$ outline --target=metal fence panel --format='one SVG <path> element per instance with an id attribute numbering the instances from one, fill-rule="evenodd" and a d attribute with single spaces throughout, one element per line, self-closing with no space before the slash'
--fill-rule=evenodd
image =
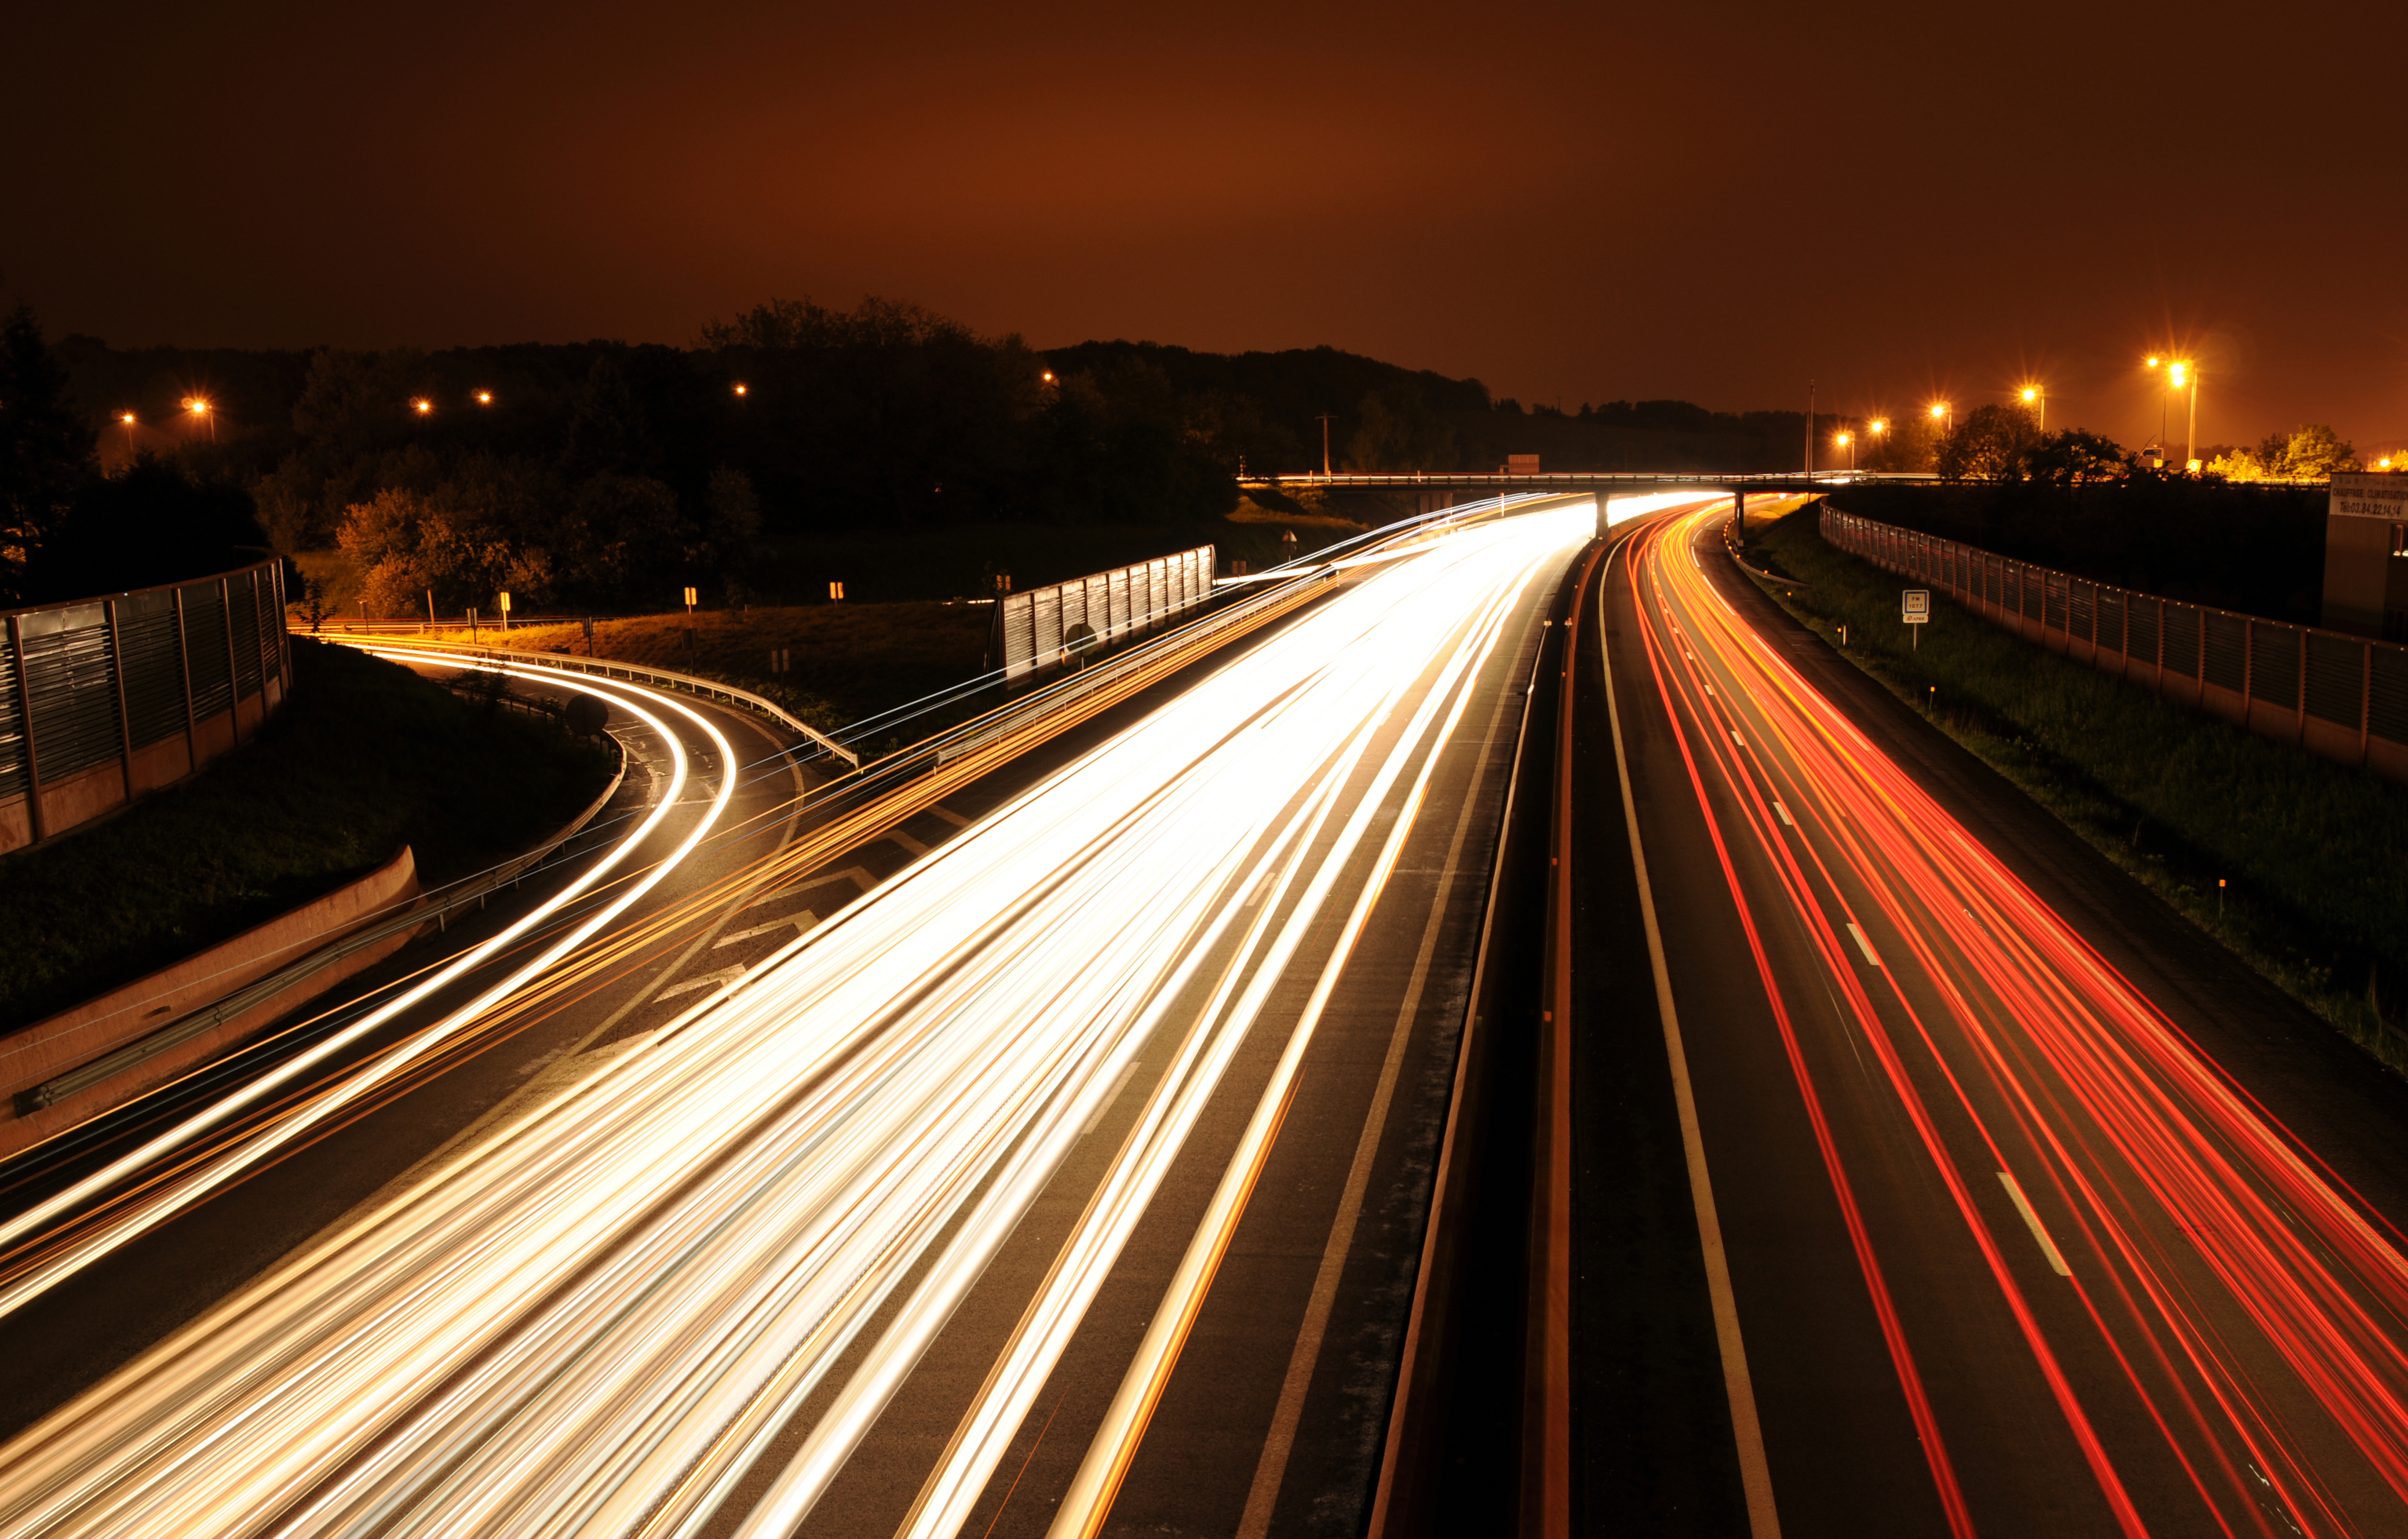
<path id="1" fill-rule="evenodd" d="M 2408 651 L 2388 647 L 2372 648 L 2372 668 L 2369 689 L 2367 731 L 2394 743 L 2408 744 Z"/>
<path id="2" fill-rule="evenodd" d="M 2097 590 L 2097 629 L 2098 644 L 2102 651 L 2121 653 L 2125 650 L 2127 624 L 2127 597 L 2121 590 L 2102 588 Z"/>
<path id="3" fill-rule="evenodd" d="M 135 748 L 145 747 L 188 729 L 183 674 L 173 591 L 161 589 L 132 595 L 118 602 L 120 661 L 125 687 L 127 720 Z"/>
<path id="4" fill-rule="evenodd" d="M 5 643 L 5 632 L 0 632 L 0 796 L 22 795 L 28 787 L 25 739 L 19 706 L 16 660 L 12 649 Z"/>
<path id="5" fill-rule="evenodd" d="M 189 584 L 183 588 L 185 642 L 190 666 L 194 715 L 204 721 L 231 709 L 234 698 L 226 637 L 224 606 L 218 583 Z"/>
<path id="6" fill-rule="evenodd" d="M 2365 690 L 2365 662 L 2368 647 L 2342 637 L 2319 632 L 2306 634 L 2306 712 L 2319 719 L 2350 726 L 2358 726 Z"/>
<path id="7" fill-rule="evenodd" d="M 2160 604 L 2156 600 L 2136 597 L 2127 605 L 2126 621 L 2127 654 L 2137 661 L 2145 660 L 2154 664 L 2157 655 Z"/>
<path id="8" fill-rule="evenodd" d="M 239 574 L 226 579 L 229 625 L 237 698 L 249 698 L 262 692 L 262 649 L 253 574 Z"/>
<path id="9" fill-rule="evenodd" d="M 2070 633 L 2086 640 L 2093 634 L 2097 585 L 2077 581 L 2068 583 L 2070 601 Z"/>
<path id="10" fill-rule="evenodd" d="M 2249 626 L 2250 669 L 2248 682 L 2251 698 L 2294 712 L 2299 708 L 2299 672 L 2300 666 L 2300 632 L 2293 626 L 2258 620 Z"/>
<path id="11" fill-rule="evenodd" d="M 45 785 L 120 756 L 123 747 L 119 726 L 118 701 L 105 604 L 94 603 L 26 614 L 20 621 L 25 691 L 31 709 L 36 769 Z"/>
<path id="12" fill-rule="evenodd" d="M 2188 677 L 2199 677 L 2199 611 L 2194 606 L 2168 603 L 2164 607 L 2163 663 L 2167 670 Z"/>
<path id="13" fill-rule="evenodd" d="M 2240 694 L 2246 687 L 2246 622 L 2238 616 L 2213 611 L 2204 611 L 2203 659 L 2203 681 Z"/>

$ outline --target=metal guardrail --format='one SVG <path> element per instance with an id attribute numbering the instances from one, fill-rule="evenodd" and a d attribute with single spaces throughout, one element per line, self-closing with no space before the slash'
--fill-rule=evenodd
<path id="1" fill-rule="evenodd" d="M 450 913 L 474 902 L 481 907 L 494 891 L 513 885 L 583 830 L 615 796 L 624 780 L 627 759 L 624 747 L 618 747 L 619 767 L 605 788 L 580 814 L 538 846 L 436 897 L 421 894 L 403 912 L 369 925 L 307 955 L 225 997 L 118 1048 L 18 1094 L 13 1100 L 20 1117 L 44 1110 L 144 1061 L 251 1012 L 364 949 L 432 922 L 441 930 Z"/>
<path id="2" fill-rule="evenodd" d="M 412 639 L 410 646 L 442 651 L 470 660 L 480 659 L 655 684 L 738 705 L 767 716 L 802 735 L 857 770 L 861 763 L 857 753 L 769 700 L 751 691 L 718 681 L 670 669 L 626 662 L 420 638 Z M 294 634 L 308 634 L 296 626 Z"/>
<path id="3" fill-rule="evenodd" d="M 1819 530 L 1832 546 L 1899 575 L 1931 583 L 1974 614 L 2071 659 L 2112 673 L 2155 693 L 2341 763 L 2362 766 L 2392 780 L 2408 780 L 2408 646 L 2140 593 L 1850 513 L 1826 503 Z"/>

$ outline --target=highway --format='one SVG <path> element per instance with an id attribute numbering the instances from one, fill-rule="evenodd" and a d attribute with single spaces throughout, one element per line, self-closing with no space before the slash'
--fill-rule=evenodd
<path id="1" fill-rule="evenodd" d="M 1574 1306 L 1581 1524 L 1670 1532 L 2384 1534 L 2408 1527 L 2408 1264 L 2397 1218 L 2408 1213 L 2408 1108 L 2397 1086 L 2180 923 L 1756 594 L 1722 551 L 1720 511 L 1667 518 L 1619 547 L 1585 600 L 1597 619 L 1578 658 L 1577 726 L 1580 982 L 1583 1262 Z"/>
<path id="2" fill-rule="evenodd" d="M 502 1014 L 546 1023 L 549 1065 L 531 1093 L 468 1098 L 408 1161 L 366 1160 L 385 1180 L 289 1244 L 252 1243 L 256 1262 L 22 1430 L 0 1453 L 0 1527 L 11 1532 L 1088 1532 L 1178 1516 L 1214 1532 L 1257 1532 L 1368 1492 L 1384 1393 L 1376 1362 L 1401 1318 L 1462 985 L 1504 745 L 1541 607 L 1594 524 L 1583 506 L 1462 530 L 1357 571 L 1340 591 L 1018 784 L 977 784 L 900 868 L 831 887 L 842 867 L 804 856 L 808 802 L 754 780 L 747 811 L 719 721 L 653 722 L 669 766 L 652 847 L 560 905 L 565 927 L 511 952 L 507 915 L 466 1000 L 396 1009 L 393 1030 L 346 1075 L 205 1115 L 242 1129 L 232 1141 L 149 1129 L 66 1176 L 10 1221 L 18 1259 L 0 1302 L 17 1330 L 222 1214 L 379 1116 L 342 1119 Z M 640 874 L 679 872 L 647 917 Z M 724 967 L 690 961 L 723 942 L 741 947 Z"/>

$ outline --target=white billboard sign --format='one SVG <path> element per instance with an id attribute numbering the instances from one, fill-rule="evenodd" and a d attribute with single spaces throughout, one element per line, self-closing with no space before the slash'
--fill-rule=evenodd
<path id="1" fill-rule="evenodd" d="M 2375 473 L 2336 473 L 2330 478 L 2329 511 L 2332 515 L 2367 517 L 2408 523 L 2408 476 Z"/>

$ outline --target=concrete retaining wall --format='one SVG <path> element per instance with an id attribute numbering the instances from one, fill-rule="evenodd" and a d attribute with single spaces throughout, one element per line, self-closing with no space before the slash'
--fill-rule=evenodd
<path id="1" fill-rule="evenodd" d="M 308 976 L 282 994 L 147 1057 L 50 1106 L 20 1115 L 18 1098 L 70 1071 L 173 1028 L 179 1021 L 368 923 L 391 916 L 416 899 L 420 890 L 412 852 L 407 845 L 381 869 L 333 893 L 288 912 L 206 951 L 0 1039 L 0 1157 L 16 1152 L 139 1095 L 228 1050 L 252 1032 L 389 956 L 409 941 L 415 930 L 404 929 Z"/>

